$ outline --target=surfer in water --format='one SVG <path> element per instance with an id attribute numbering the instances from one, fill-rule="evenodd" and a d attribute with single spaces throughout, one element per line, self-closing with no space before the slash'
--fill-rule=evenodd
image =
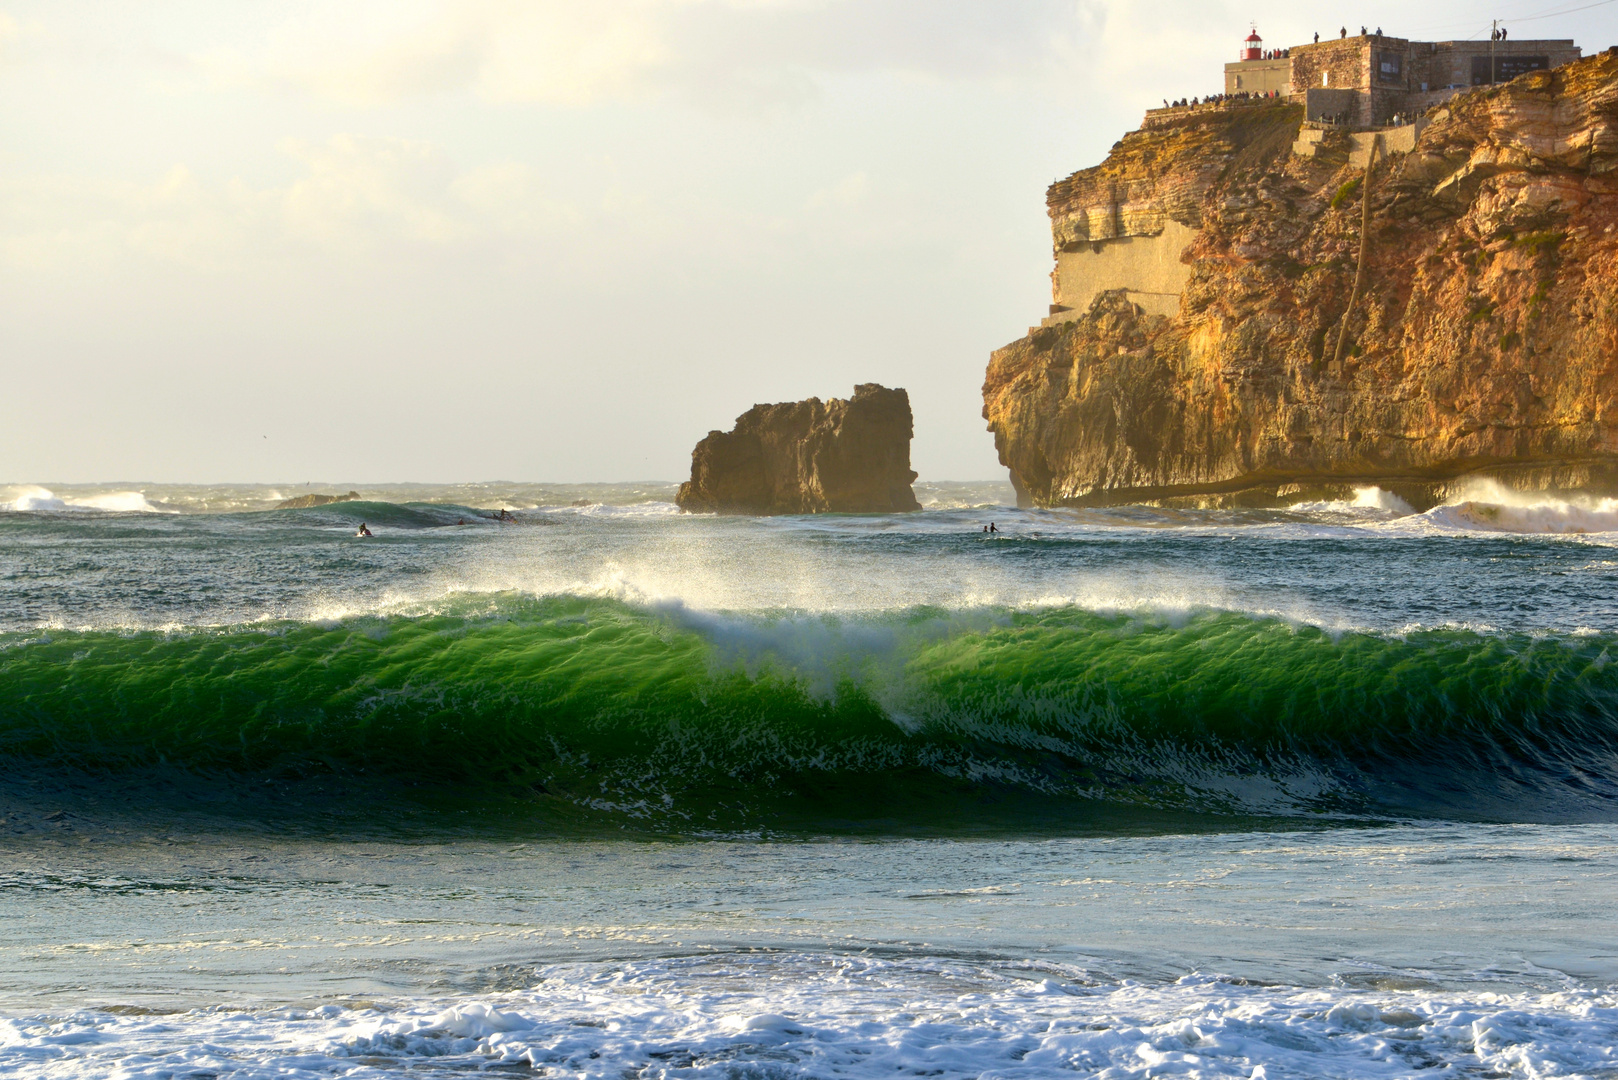
<path id="1" fill-rule="evenodd" d="M 358 530 L 355 535 L 357 537 L 370 537 L 373 535 L 367 526 L 363 521 L 360 525 Z"/>

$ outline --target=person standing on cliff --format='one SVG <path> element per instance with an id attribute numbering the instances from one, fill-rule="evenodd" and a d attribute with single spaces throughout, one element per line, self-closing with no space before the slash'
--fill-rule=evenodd
<path id="1" fill-rule="evenodd" d="M 1345 39 L 1347 33 L 1346 26 L 1340 28 L 1340 38 Z"/>

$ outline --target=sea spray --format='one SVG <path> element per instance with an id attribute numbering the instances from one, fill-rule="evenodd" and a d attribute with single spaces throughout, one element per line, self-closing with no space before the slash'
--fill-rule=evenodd
<path id="1" fill-rule="evenodd" d="M 0 487 L 0 513 L 99 511 L 113 513 L 166 513 L 177 512 L 165 506 L 150 503 L 143 492 L 134 490 L 91 490 L 60 496 L 50 489 L 36 485 L 13 485 L 8 487 Z"/>

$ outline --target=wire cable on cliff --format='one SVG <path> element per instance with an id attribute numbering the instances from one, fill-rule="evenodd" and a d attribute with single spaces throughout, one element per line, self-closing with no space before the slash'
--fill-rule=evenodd
<path id="1" fill-rule="evenodd" d="M 1369 240 L 1371 212 L 1370 207 L 1372 174 L 1382 139 L 1380 133 L 1373 136 L 1362 185 L 1362 224 L 1356 273 L 1349 301 L 1343 316 L 1333 360 L 1334 368 L 1340 370 L 1347 339 L 1349 320 L 1356 305 L 1361 289 Z"/>

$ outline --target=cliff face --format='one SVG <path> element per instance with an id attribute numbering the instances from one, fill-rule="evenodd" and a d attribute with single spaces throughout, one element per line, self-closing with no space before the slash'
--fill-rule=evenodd
<path id="1" fill-rule="evenodd" d="M 1043 505 L 1218 497 L 1266 501 L 1372 482 L 1428 504 L 1459 478 L 1482 473 L 1520 487 L 1618 489 L 1618 55 L 1607 54 L 1456 97 L 1372 168 L 1361 293 L 1349 308 L 1359 262 L 1367 135 L 1301 130 L 1301 107 L 1268 103 L 1195 111 L 1126 135 L 1103 164 L 1052 186 L 1049 200 L 1058 260 L 1100 253 L 1113 239 L 1155 236 L 1176 222 L 1190 241 L 1179 260 L 1190 269 L 1170 315 L 1152 315 L 1124 289 L 1098 290 L 1085 308 L 992 354 L 984 386 L 984 415 L 1022 499 Z"/>
<path id="2" fill-rule="evenodd" d="M 677 504 L 687 511 L 751 514 L 851 513 L 919 510 L 911 485 L 916 476 L 908 464 L 913 425 L 907 391 L 862 383 L 851 398 L 758 405 L 739 417 L 732 432 L 711 431 L 693 450 L 691 480 L 680 486 Z"/>

